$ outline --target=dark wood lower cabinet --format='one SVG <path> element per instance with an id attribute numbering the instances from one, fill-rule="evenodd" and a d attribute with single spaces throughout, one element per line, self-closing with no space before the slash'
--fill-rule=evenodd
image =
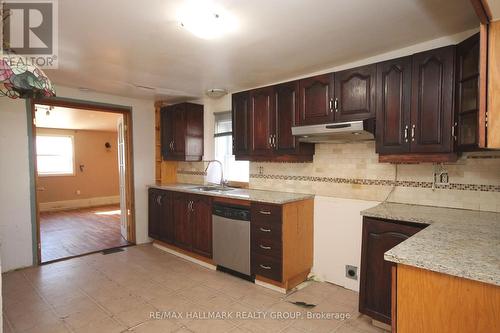
<path id="1" fill-rule="evenodd" d="M 207 196 L 194 195 L 190 195 L 189 198 L 191 202 L 191 211 L 189 217 L 192 230 L 192 244 L 191 251 L 210 258 L 212 257 L 212 207 L 211 198 Z"/>
<path id="2" fill-rule="evenodd" d="M 168 244 L 172 244 L 182 249 L 193 252 L 208 258 L 212 258 L 212 213 L 211 198 L 207 196 L 187 194 L 178 192 L 173 192 L 151 188 L 149 192 L 149 237 L 164 242 Z"/>
<path id="3" fill-rule="evenodd" d="M 364 216 L 363 221 L 362 244 L 360 285 L 359 312 L 367 315 L 376 320 L 389 324 L 391 323 L 391 279 L 393 263 L 384 260 L 384 253 L 423 229 L 426 225 L 415 224 L 395 221 L 390 221 L 365 217 Z"/>
<path id="4" fill-rule="evenodd" d="M 160 240 L 167 243 L 172 244 L 174 240 L 174 227 L 172 213 L 172 192 L 155 189 L 149 189 L 149 216 L 148 233 L 151 238 Z"/>

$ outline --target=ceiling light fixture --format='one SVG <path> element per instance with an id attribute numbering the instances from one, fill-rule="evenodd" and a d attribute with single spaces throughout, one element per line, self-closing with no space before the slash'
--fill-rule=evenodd
<path id="1" fill-rule="evenodd" d="M 187 0 L 177 13 L 177 18 L 180 23 L 181 27 L 185 28 L 196 36 L 203 39 L 213 39 L 218 38 L 228 33 L 235 31 L 237 27 L 236 19 L 226 10 L 221 6 L 209 0 Z"/>

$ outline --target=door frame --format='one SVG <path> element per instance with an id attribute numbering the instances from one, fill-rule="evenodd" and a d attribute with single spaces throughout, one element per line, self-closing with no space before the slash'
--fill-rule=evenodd
<path id="1" fill-rule="evenodd" d="M 135 201 L 134 174 L 133 155 L 133 136 L 132 107 L 119 105 L 96 102 L 67 98 L 59 97 L 46 97 L 48 98 L 33 99 L 27 100 L 28 122 L 28 127 L 31 123 L 31 131 L 28 130 L 31 149 L 29 150 L 32 166 L 30 169 L 32 179 L 31 183 L 32 191 L 32 209 L 35 213 L 32 219 L 32 228 L 36 230 L 33 232 L 34 264 L 38 265 L 42 264 L 41 257 L 40 216 L 39 205 L 37 193 L 37 186 L 38 179 L 37 175 L 36 142 L 35 105 L 43 105 L 72 108 L 93 111 L 123 114 L 125 141 L 125 156 L 127 168 L 125 177 L 126 185 L 126 205 L 128 214 L 127 221 L 127 241 L 132 244 L 136 244 Z"/>

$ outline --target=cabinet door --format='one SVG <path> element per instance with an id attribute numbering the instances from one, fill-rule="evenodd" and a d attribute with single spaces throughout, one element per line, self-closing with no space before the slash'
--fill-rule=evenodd
<path id="1" fill-rule="evenodd" d="M 249 122 L 250 118 L 249 107 L 249 96 L 247 92 L 232 94 L 232 115 L 233 153 L 238 159 L 238 156 L 248 156 L 250 152 L 250 129 Z"/>
<path id="2" fill-rule="evenodd" d="M 327 74 L 304 79 L 299 81 L 300 114 L 299 125 L 305 125 L 331 123 L 333 120 L 333 93 L 334 89 L 333 84 L 333 74 Z"/>
<path id="3" fill-rule="evenodd" d="M 368 65 L 335 73 L 335 98 L 336 100 L 334 121 L 339 122 L 357 120 L 375 117 L 375 87 L 376 65 Z"/>
<path id="4" fill-rule="evenodd" d="M 479 33 L 465 40 L 457 46 L 456 92 L 456 124 L 456 143 L 458 151 L 469 151 L 478 149 L 479 137 L 478 131 L 479 127 L 479 54 L 480 44 Z"/>
<path id="5" fill-rule="evenodd" d="M 297 81 L 281 84 L 275 87 L 274 94 L 275 116 L 275 134 L 274 141 L 275 149 L 279 153 L 293 153 L 296 151 L 298 143 L 296 139 L 292 134 L 291 128 L 297 124 L 299 112 L 298 99 L 298 95 L 299 89 Z"/>
<path id="6" fill-rule="evenodd" d="M 411 122 L 411 151 L 417 153 L 447 153 L 453 151 L 453 143 L 452 138 L 453 110 L 454 60 L 455 46 L 450 46 L 420 53 L 413 56 L 412 89 Z"/>
<path id="7" fill-rule="evenodd" d="M 186 112 L 185 116 L 186 120 L 186 128 L 185 140 L 186 153 L 185 151 L 187 161 L 201 161 L 203 154 L 204 127 L 203 106 L 197 104 L 188 103 L 186 106 Z"/>
<path id="8" fill-rule="evenodd" d="M 160 198 L 158 202 L 161 212 L 161 221 L 159 227 L 159 239 L 164 242 L 171 244 L 174 242 L 174 229 L 172 203 L 172 192 L 166 191 L 162 191 Z"/>
<path id="9" fill-rule="evenodd" d="M 362 243 L 361 272 L 360 289 L 359 311 L 377 320 L 390 324 L 391 322 L 391 269 L 394 264 L 384 260 L 384 253 L 408 238 L 422 229 L 421 227 L 412 226 L 384 221 L 365 217 L 363 220 Z"/>
<path id="10" fill-rule="evenodd" d="M 411 56 L 402 58 L 391 60 L 377 64 L 376 85 L 376 118 L 377 124 L 376 128 L 377 152 L 381 154 L 396 154 L 409 152 L 410 148 L 410 114 L 411 92 Z"/>
<path id="11" fill-rule="evenodd" d="M 173 145 L 172 144 L 173 150 L 173 154 L 176 156 L 183 156 L 185 153 L 185 145 L 186 125 L 186 121 L 185 117 L 186 115 L 185 104 L 180 104 L 176 105 L 172 105 L 172 109 Z"/>
<path id="12" fill-rule="evenodd" d="M 154 189 L 149 189 L 148 194 L 148 236 L 156 240 L 160 239 L 160 226 L 162 218 L 162 210 L 160 204 L 161 191 Z"/>
<path id="13" fill-rule="evenodd" d="M 189 196 L 192 207 L 190 214 L 192 229 L 192 251 L 209 258 L 212 258 L 212 206 L 210 197 L 206 196 Z"/>
<path id="14" fill-rule="evenodd" d="M 189 218 L 189 203 L 188 196 L 184 194 L 180 193 L 174 193 L 172 203 L 173 210 L 174 230 L 174 241 L 175 245 L 187 250 L 191 250 L 192 238 L 192 229 Z"/>
<path id="15" fill-rule="evenodd" d="M 250 92 L 250 113 L 251 139 L 252 137 L 251 153 L 255 155 L 267 155 L 271 154 L 273 150 L 272 143 L 272 136 L 274 132 L 273 128 L 274 124 L 274 104 L 272 103 L 273 99 L 273 87 L 264 87 L 266 88 L 257 89 Z"/>
<path id="16" fill-rule="evenodd" d="M 173 125 L 173 115 L 170 107 L 163 107 L 160 114 L 161 116 L 161 144 L 162 156 L 164 160 L 172 159 L 173 149 L 172 145 L 174 140 Z"/>

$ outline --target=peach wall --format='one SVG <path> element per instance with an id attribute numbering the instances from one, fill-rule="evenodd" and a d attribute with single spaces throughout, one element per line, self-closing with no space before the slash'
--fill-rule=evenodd
<path id="1" fill-rule="evenodd" d="M 94 131 L 84 130 L 66 130 L 37 128 L 37 133 L 44 134 L 73 135 L 75 148 L 75 176 L 45 176 L 38 177 L 38 197 L 40 203 L 85 199 L 101 197 L 119 196 L 119 185 L 117 151 L 117 132 Z M 108 152 L 104 146 L 107 141 L 112 145 Z M 79 165 L 84 165 L 83 173 L 79 168 Z M 79 189 L 80 194 L 76 194 Z"/>

